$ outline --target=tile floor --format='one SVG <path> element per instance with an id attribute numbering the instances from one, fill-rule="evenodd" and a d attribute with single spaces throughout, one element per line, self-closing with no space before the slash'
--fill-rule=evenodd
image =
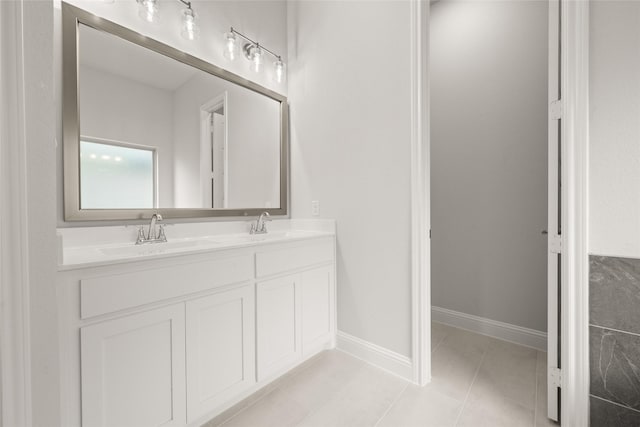
<path id="1" fill-rule="evenodd" d="M 558 426 L 546 418 L 546 353 L 443 325 L 434 322 L 432 332 L 432 382 L 423 388 L 412 385 L 397 377 L 337 350 L 324 352 L 305 363 L 259 392 L 207 423 L 203 427 L 223 426 L 228 427 L 356 427 L 360 426 L 383 427 L 430 427 L 459 426 L 520 427 Z"/>

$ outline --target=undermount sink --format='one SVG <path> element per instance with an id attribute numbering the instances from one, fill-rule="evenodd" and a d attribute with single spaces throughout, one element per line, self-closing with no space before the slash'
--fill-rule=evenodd
<path id="1" fill-rule="evenodd" d="M 131 245 L 102 248 L 99 250 L 105 255 L 148 255 L 174 251 L 178 251 L 184 249 L 191 249 L 198 246 L 208 245 L 212 244 L 210 240 L 205 240 L 196 239 L 192 240 L 183 240 L 158 243 L 152 243 L 139 245 L 131 244 Z"/>
<path id="2" fill-rule="evenodd" d="M 276 231 L 274 232 L 270 232 L 263 234 L 242 234 L 218 235 L 209 237 L 208 240 L 213 243 L 228 244 L 239 243 L 256 242 L 276 240 L 284 239 L 305 237 L 310 235 L 310 233 L 306 231 Z"/>

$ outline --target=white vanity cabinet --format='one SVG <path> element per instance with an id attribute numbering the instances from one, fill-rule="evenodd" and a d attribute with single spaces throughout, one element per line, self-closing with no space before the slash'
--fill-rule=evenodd
<path id="1" fill-rule="evenodd" d="M 335 237 L 330 234 L 287 242 L 254 244 L 238 247 L 96 266 L 61 268 L 57 282 L 60 326 L 62 424 L 66 426 L 199 426 L 319 351 L 335 346 Z"/>
<path id="2" fill-rule="evenodd" d="M 334 249 L 333 242 L 329 240 L 317 240 L 306 245 L 297 247 L 286 247 L 256 253 L 256 275 L 260 278 L 274 277 L 267 280 L 259 280 L 257 284 L 257 359 L 258 381 L 268 379 L 278 374 L 304 355 L 312 355 L 312 344 L 319 344 L 322 337 L 325 342 L 331 341 L 331 334 L 318 334 L 318 328 L 328 327 L 333 332 L 334 305 L 333 281 L 334 273 Z M 323 348 L 315 346 L 315 353 Z M 318 270 L 316 266 L 326 264 Z M 310 349 L 305 348 L 305 340 Z M 330 289 L 323 289 L 327 284 Z"/>
<path id="3" fill-rule="evenodd" d="M 301 337 L 303 356 L 315 354 L 322 349 L 326 342 L 332 340 L 334 309 L 334 270 L 332 265 L 301 272 L 300 284 L 301 292 L 301 323 L 302 337 Z"/>
<path id="4" fill-rule="evenodd" d="M 82 426 L 108 427 L 117 426 L 184 426 L 186 412 L 185 377 L 185 338 L 184 305 L 178 304 L 87 326 L 81 329 Z"/>
<path id="5" fill-rule="evenodd" d="M 257 334 L 258 380 L 264 380 L 295 362 L 302 355 L 301 338 L 300 305 L 300 290 L 299 275 L 290 275 L 283 277 L 257 283 Z"/>
<path id="6" fill-rule="evenodd" d="M 187 371 L 187 408 L 189 421 L 197 420 L 201 416 L 222 405 L 230 396 L 237 395 L 251 387 L 255 382 L 255 310 L 253 286 L 244 286 L 240 288 L 203 297 L 186 302 L 186 349 Z"/>

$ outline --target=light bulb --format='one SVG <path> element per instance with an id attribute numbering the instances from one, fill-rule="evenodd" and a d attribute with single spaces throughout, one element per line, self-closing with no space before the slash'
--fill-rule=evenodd
<path id="1" fill-rule="evenodd" d="M 196 22 L 196 16 L 194 12 L 191 8 L 183 9 L 183 17 L 182 30 L 181 34 L 185 39 L 190 40 L 196 40 L 199 36 L 200 30 Z"/>
<path id="2" fill-rule="evenodd" d="M 138 0 L 139 8 L 139 17 L 144 20 L 151 23 L 158 21 L 159 17 L 157 0 Z"/>
<path id="3" fill-rule="evenodd" d="M 263 62 L 263 52 L 262 48 L 258 45 L 253 45 L 249 50 L 250 69 L 257 73 L 261 71 L 261 67 Z"/>
<path id="4" fill-rule="evenodd" d="M 232 32 L 227 32 L 224 36 L 225 43 L 223 55 L 226 58 L 233 61 L 236 57 L 238 48 L 236 35 Z"/>
<path id="5" fill-rule="evenodd" d="M 279 57 L 278 60 L 274 62 L 274 71 L 275 69 L 274 79 L 277 83 L 281 83 L 284 81 L 285 73 L 285 65 Z"/>

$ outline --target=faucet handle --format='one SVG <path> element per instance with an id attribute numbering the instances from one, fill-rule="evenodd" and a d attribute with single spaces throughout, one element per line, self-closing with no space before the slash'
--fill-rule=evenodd
<path id="1" fill-rule="evenodd" d="M 162 223 L 160 226 L 159 224 L 159 229 L 158 233 L 157 240 L 164 242 L 168 241 L 167 240 L 165 233 L 164 226 Z"/>
<path id="2" fill-rule="evenodd" d="M 144 231 L 143 226 L 139 226 L 138 230 L 137 241 L 136 239 L 136 244 L 140 244 L 144 242 L 146 239 L 146 237 Z"/>

